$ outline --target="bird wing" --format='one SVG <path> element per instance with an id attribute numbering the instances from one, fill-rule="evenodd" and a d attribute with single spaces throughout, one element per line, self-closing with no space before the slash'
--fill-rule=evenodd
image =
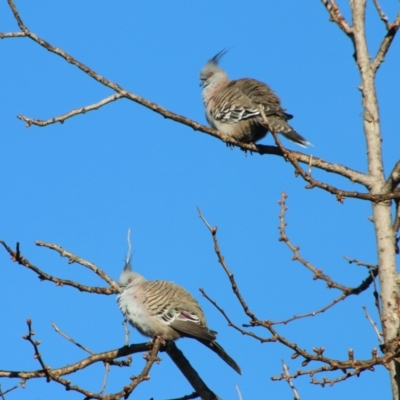
<path id="1" fill-rule="evenodd" d="M 188 311 L 182 310 L 179 312 L 174 314 L 174 318 L 170 319 L 169 325 L 174 329 L 182 333 L 183 335 L 192 337 L 198 339 L 202 339 L 206 341 L 211 341 L 215 340 L 216 336 L 216 332 L 208 329 L 207 326 L 201 325 L 197 315 L 189 313 Z"/>
<path id="2" fill-rule="evenodd" d="M 189 336 L 206 340 L 214 340 L 216 336 L 216 332 L 212 331 L 207 327 L 204 315 L 197 301 L 183 288 L 170 282 L 153 280 L 155 281 L 148 281 L 143 285 L 144 297 L 143 303 L 151 316 L 174 329 L 184 336 Z"/>
<path id="3" fill-rule="evenodd" d="M 212 98 L 213 104 L 210 110 L 211 115 L 218 121 L 231 124 L 239 122 L 244 119 L 247 119 L 259 115 L 260 113 L 258 105 L 253 103 L 249 97 L 244 93 L 239 86 L 231 85 L 236 81 L 232 81 L 228 86 L 220 91 Z"/>
<path id="4" fill-rule="evenodd" d="M 286 112 L 281 106 L 280 100 L 270 87 L 264 83 L 254 79 L 243 78 L 245 79 L 232 80 L 228 85 L 213 97 L 213 105 L 210 111 L 214 118 L 222 122 L 233 124 L 245 119 L 251 118 L 256 116 L 260 116 L 260 105 L 263 109 L 265 116 L 275 115 L 287 120 L 294 117 Z"/>

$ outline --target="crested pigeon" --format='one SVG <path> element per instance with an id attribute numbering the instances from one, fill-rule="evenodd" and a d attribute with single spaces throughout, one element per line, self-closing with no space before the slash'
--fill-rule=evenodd
<path id="1" fill-rule="evenodd" d="M 117 297 L 117 302 L 123 314 L 130 324 L 138 330 L 142 335 L 150 337 L 159 337 L 163 340 L 175 340 L 181 337 L 187 337 L 195 339 L 213 351 L 237 372 L 241 374 L 240 367 L 225 351 L 216 341 L 216 332 L 208 328 L 203 312 L 196 300 L 183 288 L 173 283 L 159 280 L 148 281 L 142 276 L 132 270 L 129 260 L 125 265 L 119 281 L 121 291 Z"/>
<path id="2" fill-rule="evenodd" d="M 288 139 L 303 147 L 311 144 L 286 122 L 294 116 L 285 112 L 278 97 L 269 86 L 257 80 L 246 78 L 231 81 L 224 70 L 219 67 L 219 62 L 228 50 L 222 50 L 208 61 L 200 72 L 200 86 L 203 86 L 202 95 L 205 108 L 206 118 L 211 127 L 220 131 L 240 141 L 247 143 L 255 142 L 263 138 L 270 131 L 280 133 Z"/>

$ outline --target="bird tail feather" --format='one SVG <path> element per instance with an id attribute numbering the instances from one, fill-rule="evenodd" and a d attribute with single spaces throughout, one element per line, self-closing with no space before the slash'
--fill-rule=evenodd
<path id="1" fill-rule="evenodd" d="M 289 140 L 301 146 L 301 147 L 314 146 L 309 142 L 302 136 L 298 133 L 288 124 L 282 118 L 272 117 L 273 116 L 266 118 L 269 126 L 269 130 L 272 130 L 277 133 L 280 133 L 284 136 Z"/>
<path id="2" fill-rule="evenodd" d="M 239 366 L 226 352 L 216 341 L 208 341 L 196 338 L 196 339 L 214 352 L 221 358 L 231 367 L 238 373 L 241 374 L 241 370 Z"/>
<path id="3" fill-rule="evenodd" d="M 283 132 L 285 131 L 279 132 L 288 139 L 302 147 L 306 148 L 308 146 L 313 146 L 312 143 L 308 142 L 305 138 L 296 132 L 296 131 L 292 129 L 289 131 Z"/>

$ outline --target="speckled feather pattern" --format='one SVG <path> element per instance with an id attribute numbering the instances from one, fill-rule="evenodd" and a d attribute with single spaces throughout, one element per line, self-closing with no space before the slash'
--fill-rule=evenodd
<path id="1" fill-rule="evenodd" d="M 121 292 L 117 297 L 118 305 L 126 319 L 142 334 L 149 337 L 158 336 L 165 340 L 175 340 L 181 337 L 192 337 L 213 351 L 237 372 L 241 373 L 240 367 L 225 351 L 216 341 L 216 332 L 208 328 L 204 314 L 196 300 L 185 289 L 171 282 L 157 280 L 147 281 L 139 274 L 131 270 L 130 263 L 127 263 L 120 277 Z"/>
<path id="2" fill-rule="evenodd" d="M 227 75 L 217 64 L 224 53 L 223 51 L 212 58 L 201 71 L 200 76 L 203 87 L 202 96 L 207 120 L 212 127 L 242 142 L 255 142 L 263 138 L 270 131 L 280 133 L 292 141 L 302 146 L 310 144 L 286 122 L 293 117 L 283 109 L 279 98 L 267 84 L 254 79 L 244 78 L 230 81 Z"/>
<path id="3" fill-rule="evenodd" d="M 170 282 L 156 280 L 150 281 L 143 280 L 136 284 L 130 284 L 125 289 L 118 297 L 118 303 L 123 313 L 129 322 L 145 336 L 153 337 L 157 334 L 166 340 L 173 340 L 183 336 L 193 336 L 209 340 L 215 340 L 215 332 L 210 330 L 207 326 L 204 315 L 198 303 L 186 290 L 175 284 Z"/>

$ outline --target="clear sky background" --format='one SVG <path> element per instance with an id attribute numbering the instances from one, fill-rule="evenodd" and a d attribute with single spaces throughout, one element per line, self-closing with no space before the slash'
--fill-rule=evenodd
<path id="1" fill-rule="evenodd" d="M 28 39 L 0 40 L 0 143 L 1 189 L 0 237 L 14 247 L 19 240 L 23 255 L 48 273 L 89 285 L 105 286 L 102 281 L 79 265 L 70 265 L 56 253 L 34 246 L 35 239 L 56 243 L 99 266 L 115 279 L 119 277 L 127 250 L 126 233 L 131 227 L 134 250 L 133 267 L 147 278 L 172 281 L 186 288 L 200 301 L 211 328 L 219 332 L 218 340 L 243 369 L 241 377 L 210 351 L 194 340 L 184 339 L 177 343 L 208 386 L 224 399 L 238 399 L 234 385 L 238 384 L 244 399 L 293 399 L 288 384 L 269 380 L 282 372 L 282 358 L 294 373 L 300 367 L 300 358 L 291 361 L 292 352 L 277 344 L 260 344 L 228 327 L 222 315 L 197 291 L 201 286 L 239 325 L 248 322 L 214 253 L 211 236 L 195 211 L 198 205 L 211 225 L 219 226 L 220 247 L 246 301 L 260 319 L 278 320 L 319 309 L 341 294 L 321 281 L 313 281 L 311 272 L 292 260 L 292 252 L 278 240 L 279 202 L 282 190 L 288 194 L 287 233 L 307 260 L 343 285 L 356 286 L 368 275 L 366 269 L 346 263 L 345 256 L 376 264 L 377 256 L 369 202 L 349 199 L 340 205 L 332 195 L 317 189 L 307 190 L 301 178 L 295 178 L 292 166 L 277 156 L 246 155 L 209 136 L 169 120 L 131 101 L 123 100 L 57 125 L 27 128 L 16 116 L 20 114 L 44 120 L 102 100 L 113 93 L 73 66 Z M 223 48 L 232 48 L 221 63 L 231 78 L 252 77 L 268 83 L 280 96 L 287 111 L 294 114 L 293 127 L 316 146 L 304 152 L 366 172 L 366 154 L 361 115 L 360 81 L 350 41 L 330 19 L 319 1 L 194 1 L 144 2 L 112 1 L 16 1 L 22 18 L 30 30 L 123 87 L 170 110 L 206 125 L 198 76 L 205 62 Z M 10 261 L 8 254 L 0 249 L 2 280 L 0 286 L 1 311 L 0 370 L 39 370 L 31 346 L 20 338 L 27 330 L 25 320 L 30 316 L 46 364 L 58 368 L 85 358 L 85 354 L 52 330 L 51 320 L 76 340 L 98 353 L 124 345 L 123 319 L 113 296 L 92 295 L 38 280 L 37 275 Z M 323 346 L 327 356 L 344 360 L 350 347 L 358 358 L 367 359 L 379 342 L 363 311 L 364 304 L 377 322 L 372 290 L 339 304 L 322 315 L 278 327 L 279 332 L 306 350 Z M 400 41 L 397 37 L 377 76 L 386 176 L 399 158 L 399 133 Z M 314 387 L 307 376 L 296 379 L 295 384 L 303 399 L 390 398 L 389 373 L 382 367 L 329 388 Z M 161 364 L 153 366 L 150 380 L 140 385 L 131 398 L 160 400 L 191 394 L 192 389 L 165 353 Z M 82 399 L 81 395 L 68 392 L 58 384 L 32 379 L 25 388 L 10 393 L 6 399 Z M 130 368 L 112 368 L 106 390 L 116 392 L 143 368 L 144 359 L 137 353 Z M 369 54 L 374 55 L 385 31 L 370 1 L 367 14 Z M 102 385 L 104 366 L 98 365 L 71 377 L 72 381 L 98 393 Z M 0 32 L 18 30 L 5 0 L 0 3 Z M 363 189 L 333 175 L 314 170 L 313 176 L 344 189 Z M 380 2 L 392 21 L 400 3 L 388 0 Z M 144 342 L 144 338 L 132 330 L 131 343 Z M 299 146 L 282 139 L 287 148 L 300 150 Z M 2 390 L 17 383 L 3 379 Z M 348 3 L 342 2 L 343 15 L 349 16 Z M 268 332 L 258 328 L 256 333 L 268 337 Z M 269 135 L 261 143 L 274 144 Z"/>

